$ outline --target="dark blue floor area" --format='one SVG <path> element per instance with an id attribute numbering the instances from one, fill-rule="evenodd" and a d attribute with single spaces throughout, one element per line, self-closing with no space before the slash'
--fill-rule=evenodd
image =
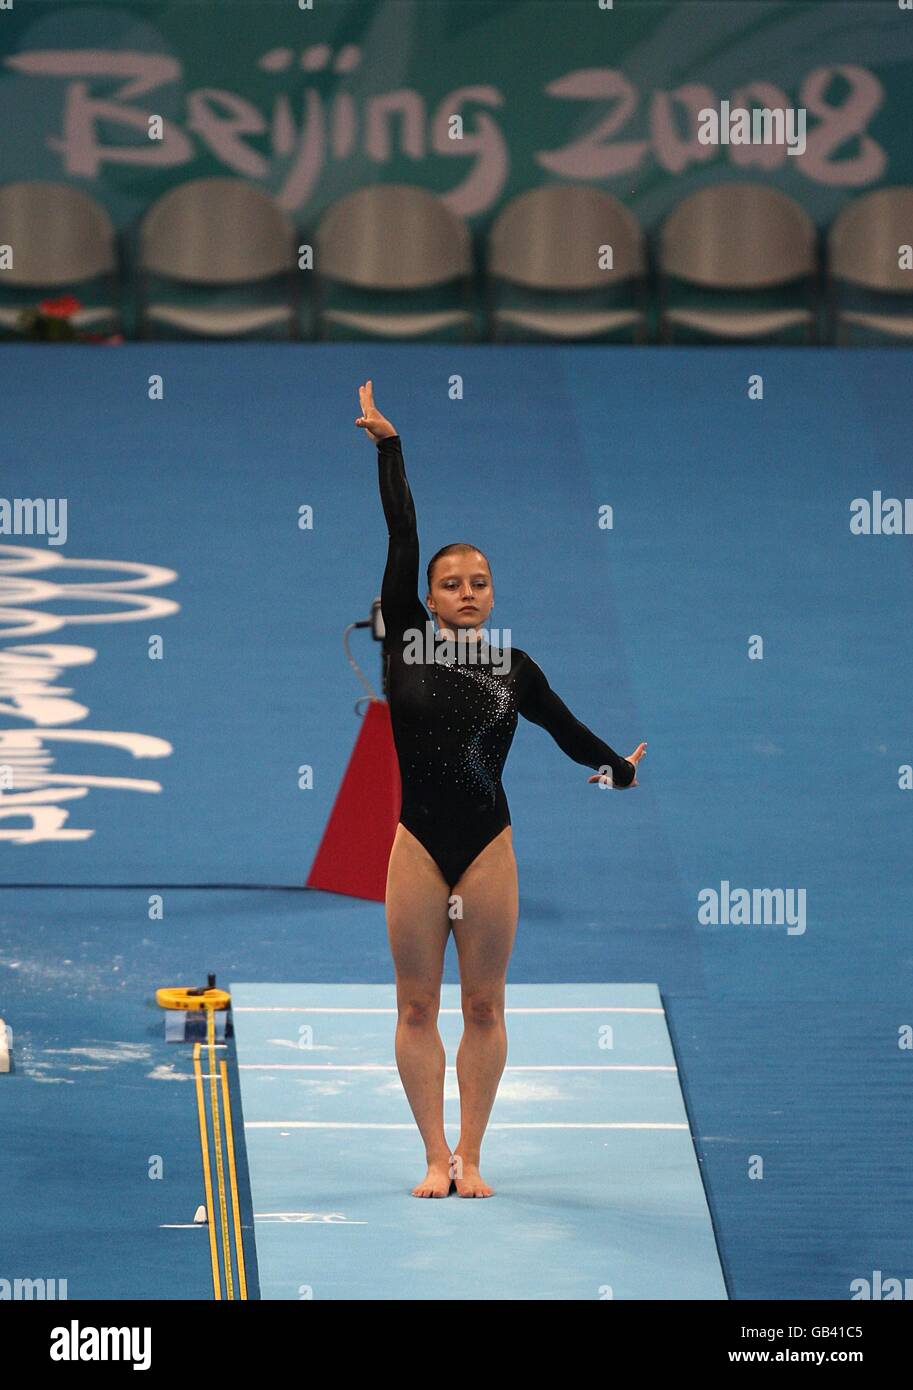
<path id="1" fill-rule="evenodd" d="M 202 1230 L 163 1230 L 167 1224 L 189 1222 L 204 1197 L 189 1045 L 167 1045 L 153 991 L 160 985 L 202 983 L 211 968 L 223 985 L 234 977 L 356 983 L 390 980 L 382 907 L 303 890 L 167 890 L 165 922 L 146 922 L 146 894 L 138 890 L 6 890 L 1 901 L 3 1009 L 14 1030 L 15 1074 L 0 1079 L 0 1117 L 7 1155 L 6 1245 L 20 1274 L 69 1279 L 70 1298 L 211 1297 L 209 1257 Z M 909 1269 L 911 1196 L 906 1177 L 911 1085 L 897 1041 L 910 996 L 899 989 L 895 1000 L 831 1003 L 698 996 L 669 978 L 662 997 L 731 1298 L 848 1298 L 850 1279 Z M 556 973 L 529 967 L 548 947 L 545 932 L 522 911 L 511 981 L 545 979 Z M 600 979 L 602 943 L 592 932 L 567 979 Z M 165 1160 L 162 1181 L 147 1176 L 153 1154 Z M 446 980 L 456 982 L 455 953 L 449 946 Z M 232 1099 L 238 1136 L 243 1118 L 236 1089 Z M 417 1141 L 408 1175 L 422 1156 Z"/>

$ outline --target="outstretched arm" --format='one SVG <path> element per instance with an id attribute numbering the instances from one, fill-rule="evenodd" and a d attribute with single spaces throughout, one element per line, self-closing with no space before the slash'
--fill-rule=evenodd
<path id="1" fill-rule="evenodd" d="M 636 767 L 646 745 L 642 743 L 630 759 L 623 758 L 576 718 L 551 688 L 542 670 L 532 659 L 528 657 L 530 669 L 519 705 L 519 711 L 524 717 L 546 729 L 565 754 L 576 762 L 597 769 L 610 769 L 613 787 L 625 788 L 635 783 Z"/>
<path id="2" fill-rule="evenodd" d="M 388 531 L 388 551 L 381 592 L 381 608 L 387 638 L 399 636 L 409 627 L 423 627 L 430 617 L 418 598 L 419 546 L 414 505 L 405 472 L 400 438 L 393 427 L 374 406 L 371 380 L 358 389 L 363 413 L 356 421 L 377 444 L 379 489 Z"/>

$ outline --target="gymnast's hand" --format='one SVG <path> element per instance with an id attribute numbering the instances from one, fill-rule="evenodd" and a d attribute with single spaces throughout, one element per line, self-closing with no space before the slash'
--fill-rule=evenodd
<path id="1" fill-rule="evenodd" d="M 588 782 L 598 782 L 605 786 L 609 786 L 617 790 L 624 790 L 639 785 L 636 778 L 636 767 L 641 758 L 645 755 L 646 742 L 642 742 L 637 748 L 626 760 L 635 766 L 635 777 L 626 787 L 618 785 L 607 775 L 597 773 L 588 778 Z"/>
<path id="2" fill-rule="evenodd" d="M 372 381 L 370 379 L 358 389 L 362 415 L 355 420 L 356 425 L 365 429 L 376 443 L 385 438 L 396 436 L 397 432 L 390 422 L 386 420 L 374 405 Z"/>

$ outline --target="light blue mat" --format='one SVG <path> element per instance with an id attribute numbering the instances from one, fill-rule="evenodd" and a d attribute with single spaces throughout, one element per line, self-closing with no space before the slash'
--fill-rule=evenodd
<path id="1" fill-rule="evenodd" d="M 423 1147 L 394 1062 L 395 991 L 392 985 L 264 984 L 231 984 L 262 1297 L 274 1299 L 725 1299 L 727 1294 L 659 993 L 655 984 L 507 985 L 508 1059 L 483 1147 L 481 1170 L 497 1194 L 491 1199 L 416 1199 L 409 1191 L 424 1174 Z M 458 985 L 443 985 L 439 1026 L 447 1054 L 445 1126 L 452 1145 L 459 1134 L 459 1099 L 453 1062 L 462 1029 Z"/>

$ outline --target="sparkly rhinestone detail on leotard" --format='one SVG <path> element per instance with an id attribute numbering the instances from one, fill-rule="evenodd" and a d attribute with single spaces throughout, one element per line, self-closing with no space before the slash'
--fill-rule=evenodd
<path id="1" fill-rule="evenodd" d="M 475 682 L 475 705 L 476 725 L 464 746 L 458 765 L 458 775 L 464 787 L 477 793 L 494 803 L 504 764 L 516 724 L 515 702 L 502 679 L 477 667 L 457 664 L 450 669 L 462 679 Z"/>

